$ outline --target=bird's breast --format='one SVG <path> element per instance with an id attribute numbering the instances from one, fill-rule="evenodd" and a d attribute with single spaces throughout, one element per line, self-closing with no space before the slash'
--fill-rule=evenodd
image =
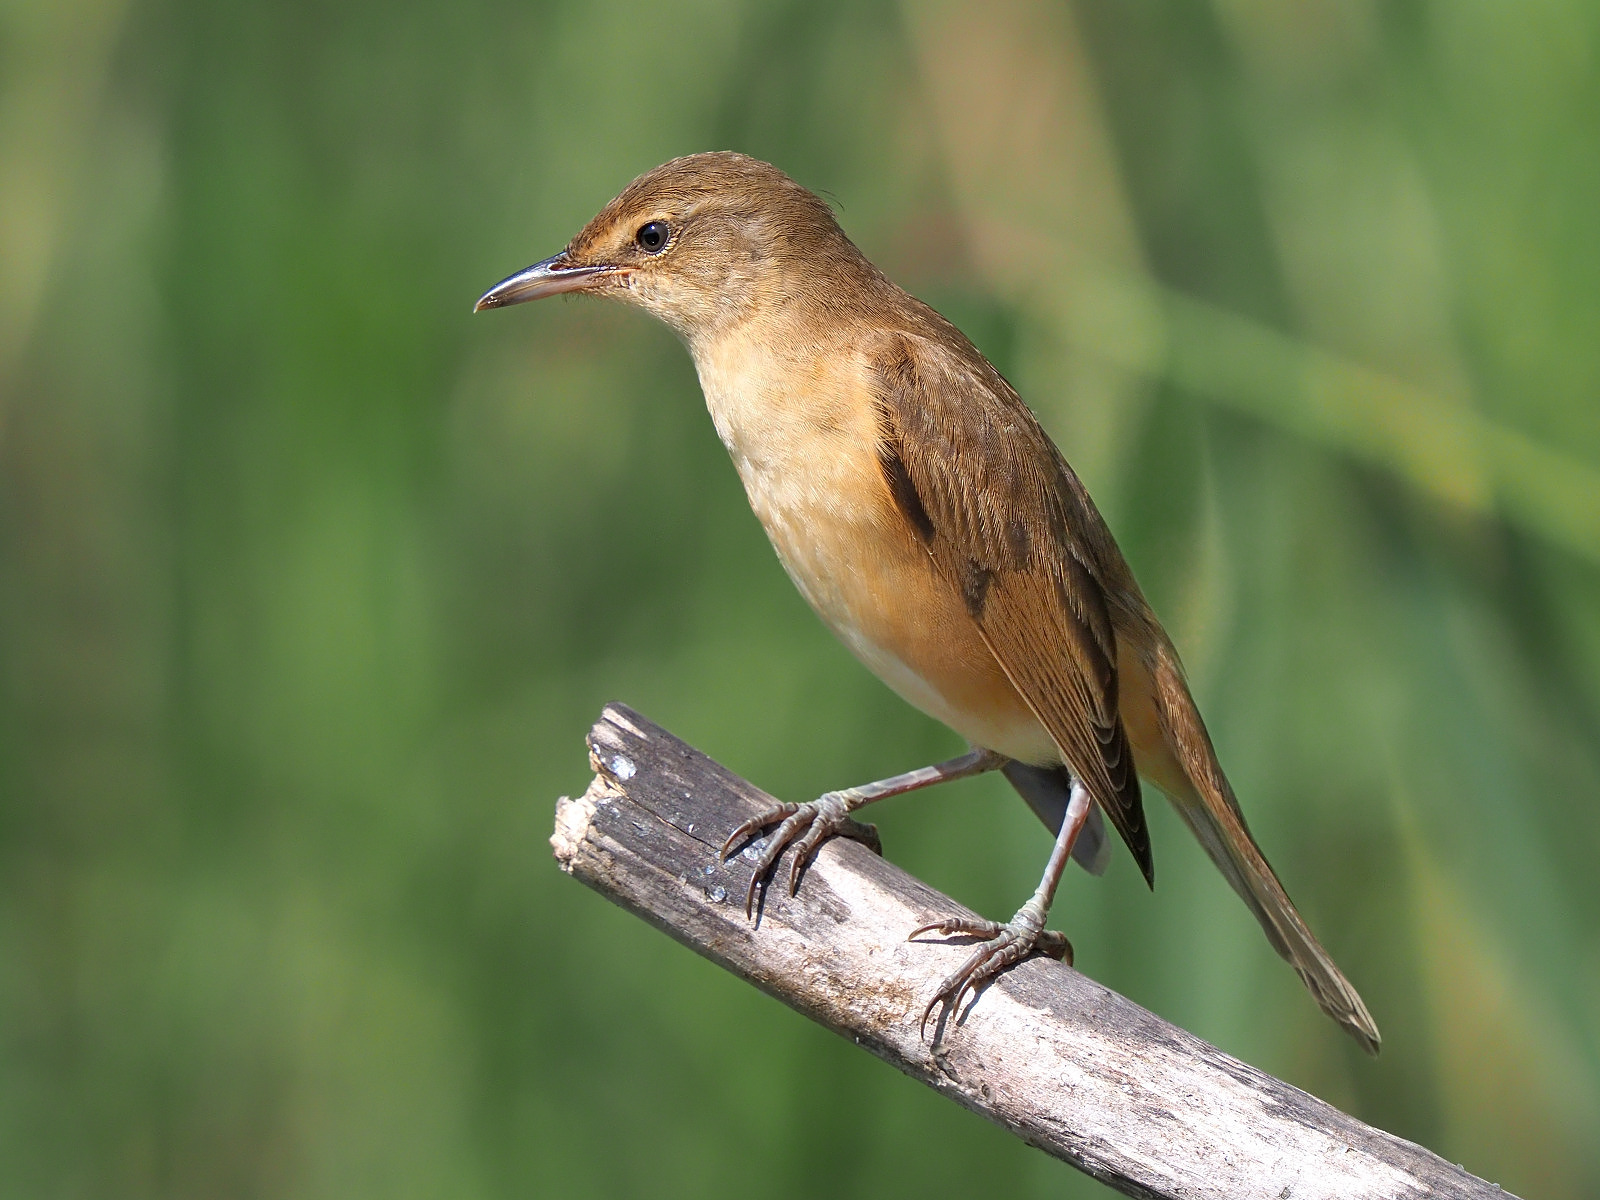
<path id="1" fill-rule="evenodd" d="M 909 702 L 955 729 L 971 742 L 1032 763 L 1059 761 L 1058 751 L 988 649 L 956 589 L 938 575 L 930 554 L 894 504 L 878 458 L 878 427 L 870 374 L 847 353 L 795 355 L 747 345 L 731 345 L 695 356 L 709 411 L 741 477 L 750 503 L 791 579 L 819 615 L 863 663 Z"/>

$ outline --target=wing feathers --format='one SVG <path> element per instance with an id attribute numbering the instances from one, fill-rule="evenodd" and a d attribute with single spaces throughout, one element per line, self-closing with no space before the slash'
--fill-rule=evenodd
<path id="1" fill-rule="evenodd" d="M 1015 392 L 974 352 L 974 362 L 957 359 L 939 344 L 908 335 L 889 338 L 876 358 L 879 463 L 895 505 L 963 601 L 998 662 L 1127 843 L 1148 880 L 1154 875 L 1137 774 L 1118 710 L 1115 634 L 1100 570 L 1082 532 L 1101 525 L 1079 483 Z"/>

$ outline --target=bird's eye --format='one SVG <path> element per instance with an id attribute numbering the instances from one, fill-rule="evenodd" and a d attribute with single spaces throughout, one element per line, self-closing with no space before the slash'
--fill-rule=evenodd
<path id="1" fill-rule="evenodd" d="M 659 253 L 669 241 L 669 227 L 664 221 L 652 221 L 639 228 L 635 236 L 636 244 L 649 255 Z"/>

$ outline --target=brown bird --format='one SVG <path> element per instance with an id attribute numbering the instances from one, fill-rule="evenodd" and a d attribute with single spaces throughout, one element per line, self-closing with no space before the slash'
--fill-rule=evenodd
<path id="1" fill-rule="evenodd" d="M 1008 923 L 949 919 L 915 930 L 983 939 L 932 996 L 922 1021 L 1036 950 L 1071 961 L 1068 941 L 1043 925 L 1069 854 L 1098 874 L 1110 852 L 1098 813 L 1109 817 L 1151 884 L 1154 872 L 1138 777 L 1159 786 L 1326 1013 L 1375 1054 L 1380 1034 L 1361 999 L 1311 933 L 1252 838 L 1185 681 L 1178 656 L 1083 485 L 1009 383 L 953 324 L 888 280 L 849 240 L 824 202 L 773 166 L 736 153 L 703 153 L 673 160 L 633 181 L 559 253 L 500 282 L 476 303 L 479 310 L 570 292 L 613 297 L 641 306 L 679 332 L 693 357 L 712 419 L 783 565 L 802 594 L 858 658 L 906 700 L 957 731 L 974 749 L 949 762 L 773 810 L 733 831 L 723 849 L 776 824 L 751 879 L 746 906 L 791 843 L 790 893 L 822 841 L 839 833 L 877 846 L 876 831 L 850 815 L 869 801 L 999 768 L 1058 837 L 1037 891 Z"/>

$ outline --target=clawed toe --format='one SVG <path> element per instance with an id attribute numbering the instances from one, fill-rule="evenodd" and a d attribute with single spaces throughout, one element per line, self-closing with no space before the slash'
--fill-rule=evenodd
<path id="1" fill-rule="evenodd" d="M 1004 927 L 999 923 L 979 918 L 952 918 L 918 927 L 906 937 L 909 942 L 926 933 L 937 933 L 943 936 L 968 936 L 991 938 L 997 935 Z"/>
<path id="2" fill-rule="evenodd" d="M 843 836 L 863 843 L 876 853 L 882 854 L 881 842 L 875 826 L 853 820 L 845 794 L 831 793 L 804 804 L 780 803 L 756 817 L 745 821 L 729 835 L 719 854 L 719 861 L 725 861 L 734 846 L 774 824 L 778 826 L 767 840 L 755 864 L 747 891 L 746 918 L 753 916 L 757 895 L 785 849 L 791 844 L 796 845 L 789 873 L 789 895 L 796 894 L 802 874 L 823 843 L 832 836 Z"/>
<path id="3" fill-rule="evenodd" d="M 785 820 L 797 812 L 801 806 L 790 803 L 780 803 L 756 817 L 744 821 L 728 835 L 718 855 L 718 863 L 724 863 L 733 847 L 763 830 L 767 827 Z"/>
<path id="4" fill-rule="evenodd" d="M 1006 924 L 977 918 L 953 918 L 921 926 L 908 935 L 909 941 L 929 932 L 945 936 L 969 936 L 983 939 L 956 970 L 944 979 L 926 1006 L 919 1027 L 920 1035 L 926 1039 L 926 1024 L 937 1009 L 944 1005 L 952 1016 L 958 1011 L 963 1000 L 1011 966 L 1035 952 L 1072 964 L 1072 948 L 1065 935 L 1055 931 L 1043 931 L 1020 915 Z"/>

